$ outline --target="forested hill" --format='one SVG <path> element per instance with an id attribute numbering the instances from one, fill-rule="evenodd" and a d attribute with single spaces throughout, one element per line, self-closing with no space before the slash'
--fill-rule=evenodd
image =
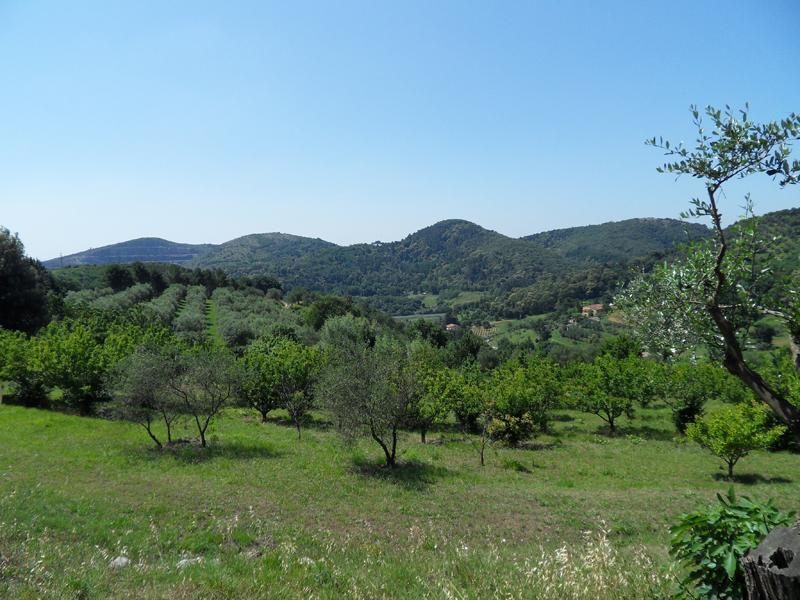
<path id="1" fill-rule="evenodd" d="M 708 235 L 708 229 L 703 225 L 670 219 L 658 218 L 639 218 L 615 222 L 554 230 L 531 235 L 523 238 L 553 250 L 562 256 L 570 258 L 603 262 L 629 261 L 631 257 L 641 257 L 646 255 L 663 253 L 667 249 L 672 248 L 677 241 L 698 240 Z"/>
<path id="2" fill-rule="evenodd" d="M 361 296 L 384 295 L 404 295 L 420 291 L 437 292 L 442 289 L 478 290 L 507 289 L 527 284 L 543 273 L 565 268 L 565 261 L 554 252 L 522 240 L 513 239 L 465 221 L 452 220 L 439 223 L 419 231 L 398 242 L 359 244 L 344 247 L 301 238 L 294 241 L 294 246 L 302 251 L 291 252 L 283 247 L 278 253 L 271 244 L 251 245 L 249 237 L 229 242 L 219 250 L 197 258 L 194 264 L 201 267 L 219 267 L 234 275 L 270 274 L 278 278 L 288 287 L 301 286 L 316 290 Z"/>
<path id="3" fill-rule="evenodd" d="M 620 222 L 558 230 L 515 239 L 464 220 L 445 220 L 416 232 L 399 241 L 341 246 L 321 240 L 280 233 L 252 234 L 218 245 L 179 244 L 147 237 L 45 262 L 52 269 L 63 265 L 123 263 L 145 261 L 178 263 L 187 266 L 221 269 L 232 275 L 267 275 L 279 278 L 285 288 L 305 287 L 315 291 L 373 298 L 373 303 L 390 312 L 412 312 L 423 309 L 419 300 L 409 299 L 419 293 L 451 295 L 455 292 L 475 293 L 480 299 L 483 313 L 513 316 L 551 310 L 560 303 L 608 297 L 635 263 L 648 264 L 669 252 L 678 244 L 708 234 L 705 227 L 670 219 L 634 219 Z"/>
<path id="4" fill-rule="evenodd" d="M 192 244 L 178 243 L 159 238 L 146 237 L 91 249 L 77 253 L 44 261 L 45 268 L 53 269 L 63 267 L 86 265 L 119 264 L 138 262 L 156 262 L 186 265 L 199 256 L 215 248 L 213 244 Z"/>

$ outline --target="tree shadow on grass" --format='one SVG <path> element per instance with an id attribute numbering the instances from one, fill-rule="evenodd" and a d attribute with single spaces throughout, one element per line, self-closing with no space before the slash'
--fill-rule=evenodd
<path id="1" fill-rule="evenodd" d="M 414 459 L 399 461 L 395 467 L 389 467 L 381 460 L 368 459 L 361 457 L 354 457 L 351 471 L 363 477 L 387 481 L 411 490 L 421 491 L 441 479 L 449 476 L 453 473 L 447 468 L 433 465 Z"/>
<path id="2" fill-rule="evenodd" d="M 577 419 L 573 416 L 568 414 L 556 413 L 551 416 L 551 421 L 556 422 L 573 422 Z"/>
<path id="3" fill-rule="evenodd" d="M 270 458 L 278 458 L 286 454 L 268 445 L 235 441 L 221 442 L 213 442 L 204 448 L 194 441 L 178 440 L 160 450 L 153 448 L 142 448 L 136 455 L 141 459 L 154 461 L 169 457 L 186 464 L 192 464 L 201 463 L 220 458 L 236 460 L 246 460 Z"/>
<path id="4" fill-rule="evenodd" d="M 733 479 L 728 479 L 727 475 L 722 473 L 715 473 L 713 478 L 718 481 L 733 483 L 739 483 L 745 485 L 752 485 L 761 483 L 768 484 L 788 484 L 794 481 L 791 479 L 779 476 L 773 477 L 766 477 L 759 474 L 752 473 L 738 474 L 734 474 Z"/>
<path id="5" fill-rule="evenodd" d="M 325 420 L 317 419 L 312 416 L 307 416 L 300 425 L 304 429 L 311 429 L 321 431 L 329 430 L 332 426 L 332 422 Z M 295 423 L 287 416 L 283 415 L 267 416 L 267 422 L 277 425 L 286 427 L 295 428 Z"/>
<path id="6" fill-rule="evenodd" d="M 641 426 L 624 426 L 619 429 L 615 437 L 624 437 L 628 435 L 633 436 L 637 436 L 645 439 L 661 441 L 672 441 L 677 434 L 673 431 L 643 425 Z M 608 433 L 608 429 L 604 428 L 605 433 Z"/>
<path id="7" fill-rule="evenodd" d="M 563 443 L 561 439 L 552 439 L 554 440 L 546 441 L 530 440 L 519 444 L 516 448 L 521 450 L 540 451 L 552 450 L 563 446 Z"/>

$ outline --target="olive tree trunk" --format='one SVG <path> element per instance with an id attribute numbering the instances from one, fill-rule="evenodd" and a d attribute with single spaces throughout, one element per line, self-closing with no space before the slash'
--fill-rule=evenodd
<path id="1" fill-rule="evenodd" d="M 800 598 L 800 524 L 792 528 L 776 528 L 754 549 L 741 559 L 741 564 L 745 577 L 748 600 L 791 600 Z"/>

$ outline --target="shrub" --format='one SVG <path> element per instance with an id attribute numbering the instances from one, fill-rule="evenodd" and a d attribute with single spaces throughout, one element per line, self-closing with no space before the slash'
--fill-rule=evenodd
<path id="1" fill-rule="evenodd" d="M 536 430 L 536 425 L 530 413 L 526 412 L 519 416 L 509 415 L 502 415 L 491 420 L 488 428 L 488 432 L 491 438 L 512 447 L 518 446 L 521 442 L 530 438 Z"/>
<path id="2" fill-rule="evenodd" d="M 760 503 L 741 496 L 737 499 L 731 486 L 727 498 L 717 494 L 718 503 L 681 516 L 678 523 L 670 529 L 671 536 L 670 553 L 689 571 L 681 582 L 684 592 L 690 593 L 692 597 L 702 597 L 735 599 L 744 597 L 744 577 L 739 561 L 748 551 L 758 545 L 772 528 L 790 524 L 793 515 L 779 512 L 770 501 Z"/>

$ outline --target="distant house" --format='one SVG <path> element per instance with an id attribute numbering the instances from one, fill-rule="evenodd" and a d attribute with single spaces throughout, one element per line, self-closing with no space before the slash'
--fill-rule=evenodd
<path id="1" fill-rule="evenodd" d="M 604 309 L 604 304 L 598 303 L 596 304 L 590 304 L 582 307 L 582 315 L 587 316 L 597 316 L 597 314 Z"/>
<path id="2" fill-rule="evenodd" d="M 446 330 L 449 331 L 456 331 L 461 329 L 461 325 L 454 323 L 450 323 L 446 325 Z"/>

